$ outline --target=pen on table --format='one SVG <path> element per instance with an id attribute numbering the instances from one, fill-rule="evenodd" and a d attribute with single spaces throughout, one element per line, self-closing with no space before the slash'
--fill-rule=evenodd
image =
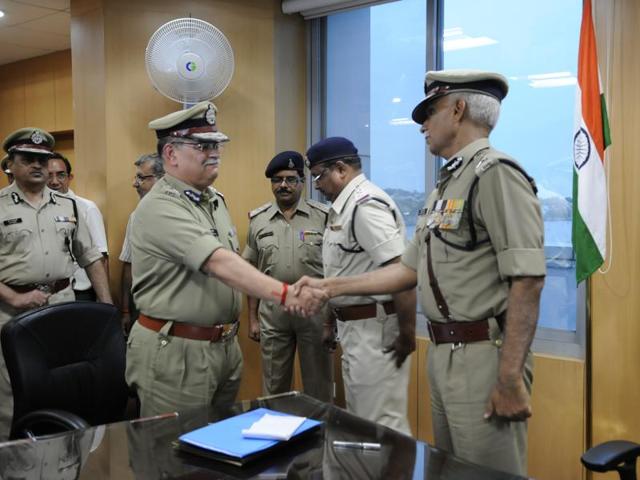
<path id="1" fill-rule="evenodd" d="M 167 413 L 154 416 L 146 417 L 135 419 L 130 421 L 130 423 L 135 423 L 147 421 L 157 420 L 167 418 L 175 417 L 179 416 L 178 412 L 171 412 Z"/>
<path id="2" fill-rule="evenodd" d="M 380 443 L 367 442 L 363 442 L 341 441 L 336 440 L 332 442 L 334 447 L 349 448 L 367 450 L 380 450 L 381 446 Z"/>

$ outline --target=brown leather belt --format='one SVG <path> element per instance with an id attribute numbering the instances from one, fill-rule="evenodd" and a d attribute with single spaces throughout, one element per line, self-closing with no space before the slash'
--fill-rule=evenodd
<path id="1" fill-rule="evenodd" d="M 35 290 L 40 290 L 46 293 L 53 294 L 58 292 L 66 288 L 70 285 L 70 280 L 68 278 L 46 283 L 36 283 L 21 285 L 7 285 L 18 293 L 24 293 L 29 292 Z"/>
<path id="2" fill-rule="evenodd" d="M 430 337 L 432 341 L 435 345 L 446 343 L 471 343 L 481 341 L 490 340 L 489 329 L 490 331 L 489 318 L 476 321 L 469 321 L 437 322 L 427 321 L 427 325 Z M 499 327 L 503 329 L 505 314 L 503 313 L 495 317 Z"/>
<path id="3" fill-rule="evenodd" d="M 377 303 L 372 303 L 370 304 L 349 306 L 347 307 L 333 308 L 333 313 L 336 319 L 342 321 L 347 321 L 358 320 L 377 317 Z M 395 307 L 393 301 L 382 303 L 384 310 L 387 315 L 395 314 Z"/>
<path id="4" fill-rule="evenodd" d="M 195 340 L 209 341 L 214 343 L 220 341 L 226 341 L 233 338 L 236 334 L 238 330 L 239 322 L 236 322 L 209 327 L 205 327 L 184 323 L 174 322 L 168 333 L 168 335 Z M 166 320 L 162 320 L 150 317 L 140 313 L 138 319 L 139 324 L 156 332 L 160 331 L 167 322 Z"/>

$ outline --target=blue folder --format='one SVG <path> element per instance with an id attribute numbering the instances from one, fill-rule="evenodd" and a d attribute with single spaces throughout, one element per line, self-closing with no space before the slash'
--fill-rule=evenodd
<path id="1" fill-rule="evenodd" d="M 240 460 L 239 464 L 244 463 L 242 460 L 286 442 L 275 440 L 267 440 L 242 437 L 242 430 L 248 428 L 265 414 L 280 415 L 287 416 L 288 414 L 264 408 L 259 408 L 254 410 L 229 418 L 192 431 L 179 437 L 180 444 L 184 446 L 185 444 L 197 447 L 206 451 L 219 454 Z M 322 422 L 307 418 L 300 426 L 289 441 L 293 440 L 302 434 L 320 426 Z M 198 453 L 188 449 L 192 453 Z"/>

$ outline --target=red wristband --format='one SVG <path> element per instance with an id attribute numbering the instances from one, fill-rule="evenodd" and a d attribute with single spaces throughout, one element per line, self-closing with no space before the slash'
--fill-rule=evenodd
<path id="1" fill-rule="evenodd" d="M 289 286 L 287 283 L 283 283 L 282 285 L 282 289 L 281 296 L 280 305 L 284 306 L 285 304 Z"/>

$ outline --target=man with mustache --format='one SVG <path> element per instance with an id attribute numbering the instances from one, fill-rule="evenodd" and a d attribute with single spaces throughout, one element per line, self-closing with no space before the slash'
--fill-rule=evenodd
<path id="1" fill-rule="evenodd" d="M 305 313 L 315 313 L 323 296 L 316 290 L 299 297 L 289 294 L 289 285 L 261 273 L 239 256 L 239 241 L 223 196 L 211 186 L 219 174 L 222 146 L 230 139 L 217 129 L 215 105 L 205 101 L 153 121 L 148 126 L 156 132 L 158 154 L 163 158 L 165 174 L 139 203 L 131 229 L 133 295 L 140 314 L 130 333 L 128 341 L 126 381 L 139 394 L 142 416 L 211 405 L 221 409 L 234 402 L 241 380 L 242 356 L 236 336 L 241 305 L 241 292 Z"/>
<path id="2" fill-rule="evenodd" d="M 47 163 L 53 152 L 54 138 L 46 131 L 36 128 L 23 128 L 12 133 L 4 140 L 3 147 L 8 155 L 7 167 L 14 176 L 14 182 L 0 191 L 0 327 L 16 314 L 45 305 L 75 300 L 70 280 L 75 269 L 74 261 L 84 268 L 100 302 L 112 303 L 106 273 L 100 261 L 102 254 L 93 246 L 87 226 L 79 217 L 75 200 L 57 193 L 47 187 L 48 176 Z M 11 388 L 3 356 L 0 351 L 0 440 L 6 440 L 9 434 L 13 410 Z"/>
<path id="3" fill-rule="evenodd" d="M 265 274 L 284 282 L 294 283 L 304 275 L 322 278 L 322 240 L 327 217 L 328 207 L 318 202 L 301 198 L 304 188 L 304 161 L 300 153 L 292 151 L 284 151 L 275 156 L 266 167 L 265 175 L 270 181 L 275 202 L 268 202 L 249 213 L 250 225 L 243 257 Z M 277 305 L 259 300 L 250 296 L 248 300 L 249 306 L 249 338 L 260 343 L 262 362 L 263 394 L 270 395 L 290 391 L 295 352 L 298 351 L 304 392 L 323 401 L 330 401 L 332 397 L 331 356 L 322 345 L 322 332 L 327 310 L 306 322 L 289 314 Z"/>

